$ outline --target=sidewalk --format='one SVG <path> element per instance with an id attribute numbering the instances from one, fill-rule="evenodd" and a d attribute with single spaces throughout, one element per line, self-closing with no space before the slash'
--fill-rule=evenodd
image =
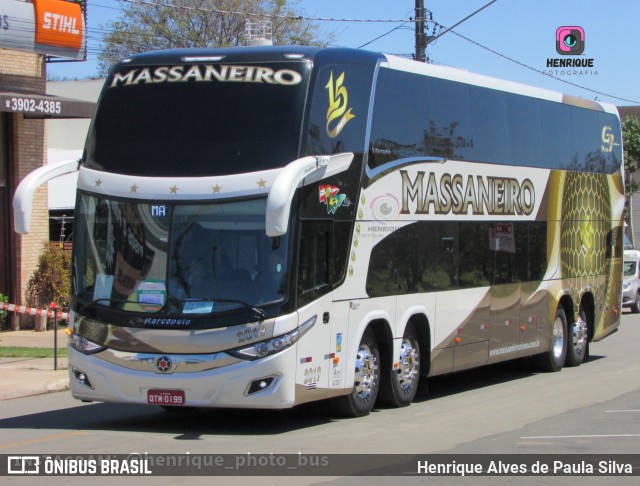
<path id="1" fill-rule="evenodd" d="M 58 369 L 54 371 L 54 358 L 0 358 L 0 400 L 5 400 L 43 394 L 58 391 L 69 390 L 69 381 L 67 367 L 67 358 L 58 357 L 57 364 Z M 54 348 L 54 331 L 36 332 L 32 330 L 23 330 L 19 331 L 6 331 L 0 332 L 0 347 L 25 347 Z M 66 349 L 67 339 L 64 329 L 58 329 L 57 334 L 58 349 Z"/>

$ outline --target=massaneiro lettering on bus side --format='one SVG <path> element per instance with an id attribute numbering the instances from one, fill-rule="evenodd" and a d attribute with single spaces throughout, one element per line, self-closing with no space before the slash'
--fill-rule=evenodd
<path id="1" fill-rule="evenodd" d="M 162 66 L 155 68 L 132 69 L 124 73 L 114 73 L 110 88 L 143 84 L 150 84 L 182 82 L 192 81 L 197 82 L 238 82 L 259 83 L 290 86 L 299 84 L 302 80 L 302 75 L 297 71 L 290 69 L 275 70 L 268 67 L 260 66 L 224 65 L 215 66 L 211 65 L 179 65 L 175 66 Z"/>
<path id="2" fill-rule="evenodd" d="M 420 170 L 412 181 L 407 170 L 399 170 L 402 180 L 402 205 L 401 214 L 412 214 L 409 201 L 414 203 L 413 214 L 428 214 L 432 211 L 436 214 L 467 214 L 470 207 L 473 215 L 531 215 L 535 206 L 535 190 L 533 182 L 527 178 L 520 180 L 513 178 L 498 177 L 477 175 L 446 174 L 438 175 L 432 172 L 427 174 Z"/>

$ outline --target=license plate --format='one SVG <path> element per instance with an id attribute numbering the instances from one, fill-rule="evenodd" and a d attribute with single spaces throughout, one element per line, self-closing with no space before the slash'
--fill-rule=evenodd
<path id="1" fill-rule="evenodd" d="M 147 391 L 147 401 L 149 404 L 162 405 L 185 405 L 185 394 L 184 390 L 169 390 L 155 389 L 151 389 Z"/>

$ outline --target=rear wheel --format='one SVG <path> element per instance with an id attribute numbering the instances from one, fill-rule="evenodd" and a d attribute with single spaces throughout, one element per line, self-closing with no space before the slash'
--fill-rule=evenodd
<path id="1" fill-rule="evenodd" d="M 377 397 L 380 385 L 379 356 L 379 349 L 373 332 L 369 327 L 363 335 L 358 349 L 355 368 L 354 385 L 350 394 L 336 398 L 334 404 L 337 411 L 343 415 L 350 417 L 358 417 L 368 415 L 373 408 Z"/>
<path id="2" fill-rule="evenodd" d="M 420 351 L 418 338 L 416 333 L 412 327 L 408 327 L 403 338 L 397 363 L 394 358 L 394 365 L 383 377 L 381 393 L 381 397 L 385 404 L 395 407 L 401 407 L 409 405 L 414 399 L 418 388 L 420 373 Z"/>
<path id="3" fill-rule="evenodd" d="M 579 312 L 577 321 L 572 325 L 568 335 L 568 342 L 565 366 L 579 366 L 584 360 L 588 351 L 588 328 L 587 317 L 585 312 L 582 308 Z"/>
<path id="4" fill-rule="evenodd" d="M 565 313 L 563 308 L 559 307 L 556 312 L 552 330 L 552 347 L 548 352 L 542 353 L 533 357 L 535 368 L 541 371 L 554 372 L 560 371 L 564 365 L 567 348 L 567 322 Z"/>
<path id="5" fill-rule="evenodd" d="M 638 293 L 636 293 L 635 300 L 633 304 L 631 304 L 630 308 L 633 313 L 637 313 L 640 312 L 640 292 Z"/>

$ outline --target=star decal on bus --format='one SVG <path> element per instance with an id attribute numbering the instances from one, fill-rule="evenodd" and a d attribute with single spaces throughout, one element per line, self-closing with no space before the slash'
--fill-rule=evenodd
<path id="1" fill-rule="evenodd" d="M 133 193 L 137 193 L 138 187 L 135 183 L 131 186 L 130 187 L 130 192 Z"/>
<path id="2" fill-rule="evenodd" d="M 265 181 L 261 178 L 257 183 L 258 187 L 261 188 L 266 188 L 266 182 L 268 181 Z"/>
<path id="3" fill-rule="evenodd" d="M 222 188 L 217 184 L 211 188 L 213 193 L 220 193 L 220 192 Z"/>
<path id="4" fill-rule="evenodd" d="M 179 188 L 174 184 L 175 185 L 169 188 L 170 192 L 170 194 L 177 194 Z"/>

